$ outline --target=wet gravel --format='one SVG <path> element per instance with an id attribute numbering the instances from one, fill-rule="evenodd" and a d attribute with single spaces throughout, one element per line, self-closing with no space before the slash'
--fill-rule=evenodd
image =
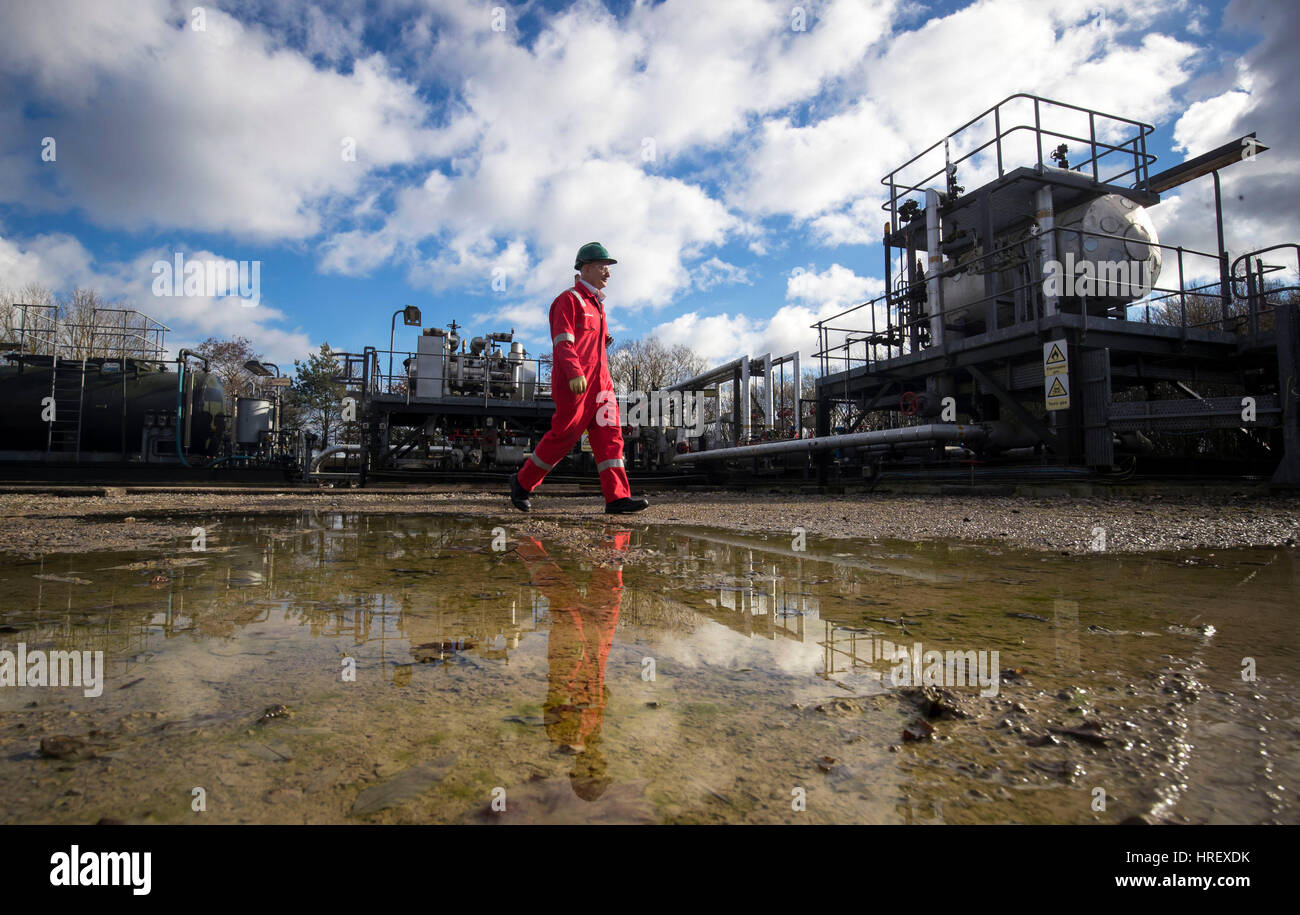
<path id="1" fill-rule="evenodd" d="M 652 493 L 650 509 L 631 516 L 606 516 L 598 492 L 579 492 L 575 486 L 556 485 L 534 496 L 531 514 L 514 512 L 505 495 L 471 486 L 392 490 L 304 489 L 299 491 L 94 489 L 59 495 L 50 490 L 0 492 L 0 551 L 32 557 L 52 553 L 161 546 L 232 514 L 314 511 L 412 514 L 435 513 L 508 521 L 515 531 L 549 537 L 577 522 L 714 527 L 743 532 L 791 535 L 799 527 L 810 537 L 988 542 L 1061 553 L 1120 552 L 1259 546 L 1294 546 L 1300 542 L 1300 496 L 1264 490 L 1209 489 L 1202 494 L 1120 490 L 1112 494 L 1079 496 L 1064 490 L 1023 495 L 913 495 L 891 494 L 831 495 L 702 491 Z"/>

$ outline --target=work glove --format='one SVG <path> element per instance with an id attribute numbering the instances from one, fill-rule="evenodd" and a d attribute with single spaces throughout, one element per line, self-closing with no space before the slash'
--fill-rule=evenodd
<path id="1" fill-rule="evenodd" d="M 584 376 L 577 376 L 569 380 L 569 387 L 572 393 L 577 394 L 581 394 L 586 390 L 587 384 Z"/>

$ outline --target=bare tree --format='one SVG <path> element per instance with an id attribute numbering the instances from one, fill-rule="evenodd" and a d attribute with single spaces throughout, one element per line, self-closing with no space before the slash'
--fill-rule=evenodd
<path id="1" fill-rule="evenodd" d="M 47 353 L 51 351 L 52 340 L 44 330 L 53 330 L 54 308 L 57 304 L 54 294 L 48 287 L 36 282 L 30 282 L 16 289 L 0 282 L 0 336 L 6 343 L 17 344 L 21 337 L 24 350 L 30 353 Z M 24 311 L 19 306 L 31 306 Z"/>
<path id="2" fill-rule="evenodd" d="M 96 321 L 96 310 L 103 307 L 105 303 L 93 289 L 77 287 L 67 296 L 58 301 L 60 327 L 59 334 L 60 356 L 78 359 L 91 357 L 97 354 L 93 351 Z"/>
<path id="3" fill-rule="evenodd" d="M 254 375 L 244 367 L 246 362 L 253 360 L 262 361 L 262 353 L 253 351 L 250 339 L 240 336 L 227 339 L 209 337 L 195 347 L 194 351 L 208 360 L 210 371 L 221 379 L 229 407 L 237 397 L 260 396 L 260 389 L 253 380 Z"/>
<path id="4" fill-rule="evenodd" d="M 616 348 L 610 356 L 609 362 L 611 375 L 616 390 L 628 392 L 637 389 L 644 391 L 660 390 L 665 387 L 685 380 L 707 369 L 707 361 L 688 346 L 681 344 L 666 346 L 655 338 L 645 338 L 625 343 Z"/>

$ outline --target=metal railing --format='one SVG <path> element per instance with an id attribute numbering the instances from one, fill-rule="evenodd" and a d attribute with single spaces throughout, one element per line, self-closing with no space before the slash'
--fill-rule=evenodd
<path id="1" fill-rule="evenodd" d="M 1233 297 L 1245 301 L 1245 330 L 1253 344 L 1258 343 L 1262 324 L 1270 323 L 1271 313 L 1281 307 L 1295 307 L 1300 301 L 1300 244 L 1284 243 L 1252 251 L 1240 256 L 1232 263 L 1230 273 Z M 1266 264 L 1262 256 L 1275 252 L 1290 252 L 1290 263 Z M 1275 282 L 1270 287 L 1267 277 L 1284 273 L 1288 276 L 1288 280 Z"/>
<path id="2" fill-rule="evenodd" d="M 61 307 L 57 305 L 32 305 L 15 303 L 12 307 L 19 312 L 16 330 L 18 355 L 41 355 L 80 359 L 100 357 L 158 362 L 166 361 L 165 336 L 171 329 L 148 315 L 135 309 L 92 307 L 88 321 L 72 320 L 60 316 Z"/>
<path id="3" fill-rule="evenodd" d="M 1262 305 L 1251 305 L 1251 294 L 1224 290 L 1218 278 L 1220 261 L 1216 254 L 1143 240 L 1141 246 L 1161 251 L 1161 275 L 1176 279 L 1163 285 L 1153 280 L 1149 287 L 1126 280 L 1118 285 L 1115 296 L 1078 295 L 1062 297 L 1061 313 L 1087 312 L 1095 317 L 1176 327 L 1185 338 L 1188 329 L 1207 328 L 1242 335 L 1256 325 Z M 900 278 L 894 290 L 830 316 L 811 326 L 818 331 L 819 348 L 815 354 L 823 376 L 930 348 L 929 333 L 931 318 L 926 306 L 926 277 L 910 282 Z M 984 333 L 1007 326 L 1028 325 L 1036 329 L 1045 315 L 1045 279 L 1047 275 L 1040 236 L 1009 241 L 966 262 L 948 261 L 940 274 L 941 281 L 964 273 L 982 277 L 992 271 L 999 279 L 995 292 L 944 310 L 946 326 L 959 313 L 985 317 L 990 306 L 1016 305 L 1010 322 L 984 328 Z M 1055 227 L 1049 231 L 1059 253 L 1063 237 L 1073 239 L 1081 252 L 1086 238 L 1137 244 L 1133 238 L 1075 228 Z M 1129 298 L 1133 300 L 1096 309 L 1096 299 Z M 1253 254 L 1289 248 L 1300 258 L 1300 248 L 1282 244 Z M 1243 273 L 1236 282 L 1246 284 L 1251 277 Z M 1274 295 L 1295 287 L 1280 287 L 1269 292 Z M 1245 255 L 1234 264 L 1234 271 L 1249 257 Z M 1140 269 L 1135 266 L 1123 273 L 1129 277 Z M 1003 282 L 1010 273 L 1017 281 L 1010 284 Z M 991 271 L 981 267 L 985 262 L 996 265 Z M 844 334 L 842 341 L 833 341 L 836 334 Z M 1146 260 L 1135 260 L 1126 263 L 1140 265 Z M 1202 282 L 1201 278 L 1214 276 L 1214 281 Z M 862 320 L 853 320 L 866 309 Z"/>
<path id="4" fill-rule="evenodd" d="M 347 358 L 344 371 L 336 380 L 353 385 L 364 376 L 367 396 L 400 397 L 407 403 L 419 403 L 434 398 L 466 396 L 531 402 L 550 399 L 551 357 L 526 358 L 511 363 L 505 354 L 492 353 L 478 356 L 462 353 L 441 356 L 442 371 L 425 374 L 418 373 L 418 353 L 395 350 L 379 350 L 367 348 L 369 371 L 363 371 L 362 357 L 357 354 L 338 354 Z M 517 378 L 513 366 L 519 366 L 522 371 Z M 394 367 L 391 372 L 385 370 L 391 362 Z"/>
<path id="5" fill-rule="evenodd" d="M 1086 144 L 1081 153 L 1085 156 L 1071 171 L 1090 174 L 1094 183 L 1113 184 L 1132 176 L 1130 187 L 1142 186 L 1149 178 L 1148 171 L 1156 156 L 1147 152 L 1146 137 L 1155 131 L 1153 125 L 1025 93 L 1019 93 L 1008 97 L 970 120 L 883 177 L 880 182 L 889 189 L 889 202 L 881 206 L 890 216 L 890 226 L 896 230 L 899 226 L 898 212 L 901 201 L 911 193 L 921 193 L 942 175 L 946 184 L 950 170 L 991 149 L 996 162 L 996 178 L 1002 178 L 1008 171 L 1006 140 L 1023 131 L 1032 134 L 1036 150 L 1034 162 L 1015 163 L 1012 168 L 1031 164 L 1044 168 L 1044 140 Z M 948 161 L 949 144 L 957 145 L 960 136 L 992 116 L 993 136 L 954 160 Z M 1044 126 L 1044 116 L 1065 111 L 1087 115 L 1089 136 L 1085 137 Z M 941 148 L 945 154 L 944 166 L 917 179 L 903 177 L 904 172 Z M 1004 124 L 1004 109 L 1017 100 L 1032 102 L 1033 122 Z M 1119 171 L 1102 173 L 1102 160 L 1113 155 L 1122 157 Z M 1097 138 L 1099 133 L 1107 134 L 1116 129 L 1126 134 L 1115 144 Z"/>

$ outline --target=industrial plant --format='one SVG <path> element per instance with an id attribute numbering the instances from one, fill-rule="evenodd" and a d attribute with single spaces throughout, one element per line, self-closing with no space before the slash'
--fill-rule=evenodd
<path id="1" fill-rule="evenodd" d="M 632 425 L 622 409 L 627 467 L 654 480 L 877 485 L 891 479 L 971 480 L 1091 479 L 1203 475 L 1300 484 L 1300 411 L 1295 410 L 1300 323 L 1296 310 L 1300 246 L 1286 241 L 1231 256 L 1224 248 L 1218 174 L 1268 150 L 1253 134 L 1160 172 L 1147 148 L 1151 124 L 1022 93 L 986 109 L 882 177 L 886 292 L 817 323 L 812 394 L 805 390 L 799 353 L 743 355 L 653 394 L 700 404 L 694 420 L 678 409 L 654 410 L 652 424 Z M 389 344 L 338 354 L 343 435 L 325 443 L 307 429 L 282 429 L 281 398 L 292 383 L 275 365 L 249 363 L 263 385 L 259 396 L 228 398 L 204 356 L 185 350 L 169 357 L 164 325 L 137 310 L 98 308 L 84 325 L 61 326 L 55 307 L 16 303 L 15 333 L 4 341 L 0 380 L 8 436 L 0 455 L 0 472 L 11 479 L 184 479 L 292 482 L 343 478 L 363 486 L 380 480 L 502 479 L 525 462 L 553 414 L 550 353 L 528 353 L 511 329 L 467 336 L 460 325 L 424 326 L 418 307 L 394 312 Z M 1215 182 L 1218 250 L 1207 252 L 1161 243 L 1151 215 L 1163 192 L 1197 179 Z M 591 454 L 579 444 L 557 473 L 590 471 Z M 395 347 L 397 317 L 416 344 L 406 351 Z"/>

